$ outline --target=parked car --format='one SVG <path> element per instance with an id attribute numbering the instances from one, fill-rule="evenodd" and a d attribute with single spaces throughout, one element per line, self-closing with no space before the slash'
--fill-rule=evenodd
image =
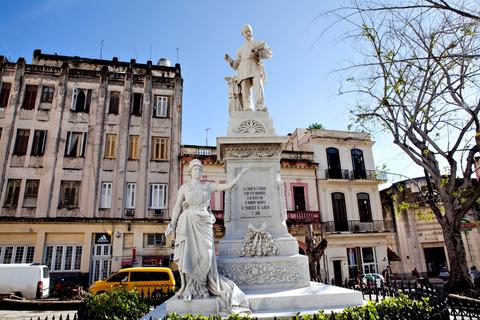
<path id="1" fill-rule="evenodd" d="M 126 268 L 120 270 L 104 280 L 99 280 L 93 283 L 89 290 L 90 293 L 97 293 L 106 292 L 117 286 L 125 286 L 129 289 L 134 289 L 141 293 L 145 293 L 147 289 L 150 293 L 159 292 L 167 293 L 169 290 L 173 290 L 175 286 L 175 280 L 171 269 L 163 267 L 135 267 L 131 268 Z"/>
<path id="2" fill-rule="evenodd" d="M 49 270 L 47 266 L 34 263 L 30 263 L 26 264 L 0 264 L 0 293 L 8 294 L 13 293 L 27 299 L 34 299 L 45 298 L 49 296 L 49 289 L 50 279 Z"/>
<path id="3" fill-rule="evenodd" d="M 376 286 L 378 287 L 381 287 L 385 282 L 385 281 L 384 277 L 380 274 L 376 273 L 368 273 L 362 275 L 362 280 L 363 284 L 369 287 L 374 287 L 376 282 Z"/>

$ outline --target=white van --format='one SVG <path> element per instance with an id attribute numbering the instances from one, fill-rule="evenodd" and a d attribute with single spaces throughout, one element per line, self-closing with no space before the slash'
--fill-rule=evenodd
<path id="1" fill-rule="evenodd" d="M 49 271 L 47 266 L 33 263 L 27 264 L 0 264 L 0 293 L 5 294 L 14 293 L 28 299 L 44 298 L 48 297 L 50 280 Z"/>

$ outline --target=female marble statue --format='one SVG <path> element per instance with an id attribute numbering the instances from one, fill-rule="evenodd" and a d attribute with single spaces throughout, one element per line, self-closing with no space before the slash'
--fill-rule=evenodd
<path id="1" fill-rule="evenodd" d="M 214 246 L 213 225 L 215 221 L 214 215 L 209 210 L 211 192 L 229 190 L 235 186 L 244 172 L 249 169 L 244 168 L 237 177 L 227 184 L 202 183 L 200 179 L 202 175 L 201 160 L 195 159 L 189 163 L 188 171 L 191 176 L 191 180 L 183 184 L 178 191 L 176 202 L 173 211 L 171 223 L 167 226 L 166 237 L 174 231 L 175 239 L 174 261 L 177 265 L 181 276 L 181 287 L 176 295 L 185 301 L 193 299 L 209 298 L 211 295 L 219 297 L 223 302 L 224 308 L 231 313 L 233 304 L 248 309 L 248 302 L 241 296 L 241 291 L 235 286 L 233 282 L 219 275 L 217 270 Z M 245 300 L 246 304 L 239 302 L 238 300 Z"/>

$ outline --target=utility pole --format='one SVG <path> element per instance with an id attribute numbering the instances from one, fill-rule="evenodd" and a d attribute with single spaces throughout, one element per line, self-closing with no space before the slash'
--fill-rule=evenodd
<path id="1" fill-rule="evenodd" d="M 206 141 L 205 146 L 208 146 L 208 132 L 212 129 L 210 128 L 206 128 L 204 129 L 206 133 Z"/>

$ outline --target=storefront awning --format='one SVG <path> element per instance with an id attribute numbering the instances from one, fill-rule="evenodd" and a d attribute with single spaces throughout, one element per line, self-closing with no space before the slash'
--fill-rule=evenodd
<path id="1" fill-rule="evenodd" d="M 401 257 L 389 247 L 387 247 L 387 256 L 389 261 L 401 261 Z"/>

